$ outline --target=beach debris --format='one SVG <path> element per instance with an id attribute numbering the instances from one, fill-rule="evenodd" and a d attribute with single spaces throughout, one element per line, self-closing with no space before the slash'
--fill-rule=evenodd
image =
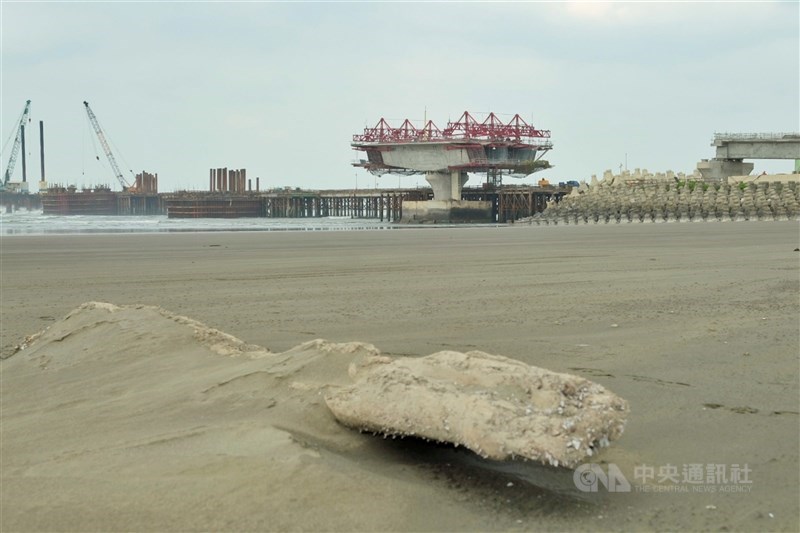
<path id="1" fill-rule="evenodd" d="M 521 361 L 477 351 L 466 352 L 443 351 L 421 358 L 402 357 L 393 358 L 382 355 L 368 356 L 350 365 L 349 374 L 354 381 L 353 385 L 329 389 L 325 398 L 327 405 L 339 422 L 348 427 L 385 436 L 411 436 L 464 446 L 483 457 L 494 460 L 529 459 L 556 466 L 574 467 L 622 435 L 629 410 L 627 402 L 598 384 L 577 376 L 554 372 L 525 364 Z"/>

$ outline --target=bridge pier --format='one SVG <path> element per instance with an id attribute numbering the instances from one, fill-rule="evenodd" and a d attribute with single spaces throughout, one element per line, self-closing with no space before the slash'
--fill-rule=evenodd
<path id="1" fill-rule="evenodd" d="M 745 162 L 740 159 L 736 160 L 720 159 L 712 159 L 710 160 L 702 160 L 697 164 L 697 168 L 705 181 L 724 181 L 731 176 L 745 176 L 750 174 L 754 168 L 754 164 Z"/>
<path id="2" fill-rule="evenodd" d="M 462 200 L 462 192 L 464 184 L 469 180 L 466 172 L 456 170 L 449 172 L 426 172 L 426 180 L 430 183 L 433 193 L 433 199 L 425 201 L 406 201 L 403 205 L 403 222 L 418 223 L 479 223 L 492 221 L 492 203 L 487 201 L 476 201 Z"/>
<path id="3" fill-rule="evenodd" d="M 426 179 L 432 188 L 434 199 L 443 201 L 452 200 L 460 200 L 463 186 L 468 180 L 467 172 L 452 171 L 454 172 L 426 172 Z"/>

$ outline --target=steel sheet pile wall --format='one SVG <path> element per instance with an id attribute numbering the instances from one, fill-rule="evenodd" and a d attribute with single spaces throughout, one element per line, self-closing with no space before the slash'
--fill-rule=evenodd
<path id="1" fill-rule="evenodd" d="M 264 198 L 251 196 L 214 196 L 174 196 L 166 199 L 166 206 L 168 218 L 232 218 L 265 217 L 265 205 Z"/>
<path id="2" fill-rule="evenodd" d="M 117 193 L 105 189 L 85 190 L 79 192 L 73 189 L 52 189 L 41 195 L 42 201 L 43 214 L 48 215 L 118 215 Z"/>

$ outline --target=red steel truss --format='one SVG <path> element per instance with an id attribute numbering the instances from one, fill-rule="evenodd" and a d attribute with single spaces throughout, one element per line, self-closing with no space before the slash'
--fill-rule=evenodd
<path id="1" fill-rule="evenodd" d="M 422 127 L 418 129 L 407 119 L 397 128 L 391 127 L 386 120 L 381 118 L 374 128 L 365 128 L 362 134 L 353 135 L 353 142 L 376 143 L 465 140 L 503 141 L 522 142 L 527 139 L 545 139 L 550 138 L 550 130 L 539 130 L 527 123 L 517 114 L 507 123 L 503 123 L 495 113 L 490 113 L 483 122 L 479 122 L 466 110 L 456 122 L 448 122 L 447 127 L 441 130 L 430 120 Z"/>

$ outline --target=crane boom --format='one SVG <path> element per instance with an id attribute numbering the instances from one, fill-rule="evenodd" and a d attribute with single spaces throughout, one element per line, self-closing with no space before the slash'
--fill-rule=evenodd
<path id="1" fill-rule="evenodd" d="M 10 181 L 14 169 L 21 145 L 24 126 L 29 117 L 31 100 L 27 100 L 21 117 L 18 123 L 17 128 L 16 135 L 3 180 L 4 185 Z"/>
<path id="2" fill-rule="evenodd" d="M 130 186 L 125 179 L 123 174 L 119 167 L 96 117 L 90 107 L 88 102 L 84 101 L 83 104 L 84 104 L 90 121 L 108 159 L 114 173 L 121 186 L 123 191 L 128 190 Z"/>

